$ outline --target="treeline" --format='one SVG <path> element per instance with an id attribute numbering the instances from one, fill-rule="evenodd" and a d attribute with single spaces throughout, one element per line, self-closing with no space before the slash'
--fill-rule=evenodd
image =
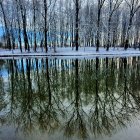
<path id="1" fill-rule="evenodd" d="M 123 47 L 126 51 L 129 47 L 140 48 L 140 1 L 138 0 L 80 0 L 0 0 L 0 11 L 1 25 L 3 25 L 4 33 L 2 37 L 5 43 L 5 46 L 10 49 L 20 48 L 21 52 L 25 49 L 29 52 L 31 48 L 36 52 L 38 48 L 45 49 L 45 53 L 48 51 L 48 47 L 53 47 L 55 52 L 57 47 L 76 47 L 76 51 L 80 47 L 84 46 L 95 47 L 98 52 L 100 47 L 105 47 L 108 52 L 110 47 Z"/>

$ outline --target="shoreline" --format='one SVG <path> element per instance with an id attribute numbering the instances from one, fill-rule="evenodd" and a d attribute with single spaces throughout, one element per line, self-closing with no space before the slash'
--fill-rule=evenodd
<path id="1" fill-rule="evenodd" d="M 43 52 L 39 49 L 35 53 L 32 48 L 30 52 L 25 52 L 21 53 L 19 49 L 16 49 L 13 51 L 2 49 L 0 49 L 0 58 L 13 57 L 114 57 L 123 57 L 136 56 L 140 56 L 140 50 L 138 49 L 129 48 L 128 50 L 124 50 L 123 48 L 110 48 L 109 52 L 108 50 L 107 52 L 104 48 L 100 48 L 99 52 L 96 52 L 96 48 L 92 47 L 79 48 L 79 50 L 78 51 L 72 50 L 73 49 L 69 47 L 67 48 L 56 48 L 56 52 L 55 53 L 53 49 L 49 49 L 49 51 L 47 53 Z"/>

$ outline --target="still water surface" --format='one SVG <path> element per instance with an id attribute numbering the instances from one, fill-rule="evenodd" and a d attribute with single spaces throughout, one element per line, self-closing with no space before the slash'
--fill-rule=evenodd
<path id="1" fill-rule="evenodd" d="M 56 59 L 44 58 L 8 59 L 0 60 L 0 140 L 67 140 L 65 139 L 74 140 L 84 140 L 82 139 L 91 140 L 140 140 L 140 123 L 139 119 L 140 103 L 140 57 L 129 57 L 127 58 L 105 58 L 83 59 Z"/>

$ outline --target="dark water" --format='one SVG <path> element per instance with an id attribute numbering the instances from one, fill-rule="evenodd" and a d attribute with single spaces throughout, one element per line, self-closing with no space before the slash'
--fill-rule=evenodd
<path id="1" fill-rule="evenodd" d="M 90 140 L 140 140 L 140 123 L 139 119 L 140 103 L 140 57 L 131 57 L 129 58 L 106 58 L 84 59 L 53 59 L 41 58 L 37 59 L 33 58 L 0 60 L 0 140 L 64 140 L 68 139 L 73 140 L 81 140 L 85 139 Z"/>

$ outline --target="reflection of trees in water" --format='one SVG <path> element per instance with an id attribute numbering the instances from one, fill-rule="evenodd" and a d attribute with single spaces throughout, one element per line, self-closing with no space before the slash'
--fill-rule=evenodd
<path id="1" fill-rule="evenodd" d="M 64 131 L 66 136 L 70 137 L 75 134 L 76 134 L 80 137 L 85 138 L 87 137 L 87 121 L 85 117 L 87 117 L 87 115 L 85 111 L 83 109 L 81 97 L 79 89 L 80 84 L 79 69 L 78 59 L 76 59 L 75 62 L 75 77 L 74 75 L 75 80 L 74 93 L 73 91 L 74 96 L 71 100 L 70 105 L 67 109 L 69 110 L 68 116 L 68 120 L 65 124 L 65 128 L 64 126 L 65 131 Z"/>
<path id="2" fill-rule="evenodd" d="M 0 111 L 1 113 L 6 106 L 6 103 L 4 99 L 5 97 L 4 83 L 2 76 L 0 74 Z M 4 119 L 3 115 L 4 114 L 0 115 L 0 127 L 4 122 L 5 124 L 5 117 Z"/>
<path id="3" fill-rule="evenodd" d="M 139 58 L 110 58 L 112 59 L 107 58 L 101 59 L 97 58 L 94 60 L 81 60 L 43 59 L 31 59 L 9 60 L 8 59 L 6 65 L 10 64 L 8 82 L 9 86 L 6 86 L 2 76 L 0 79 L 0 100 L 2 105 L 0 110 L 4 109 L 8 112 L 4 117 L 8 119 L 7 121 L 16 123 L 18 127 L 24 129 L 24 131 L 30 132 L 38 127 L 42 130 L 46 130 L 50 132 L 58 129 L 63 128 L 65 135 L 70 137 L 77 134 L 79 137 L 86 138 L 90 129 L 95 135 L 104 134 L 109 134 L 119 126 L 121 127 L 126 125 L 132 118 L 138 114 L 140 105 L 140 71 Z M 6 91 L 8 92 L 8 97 L 5 101 Z"/>

